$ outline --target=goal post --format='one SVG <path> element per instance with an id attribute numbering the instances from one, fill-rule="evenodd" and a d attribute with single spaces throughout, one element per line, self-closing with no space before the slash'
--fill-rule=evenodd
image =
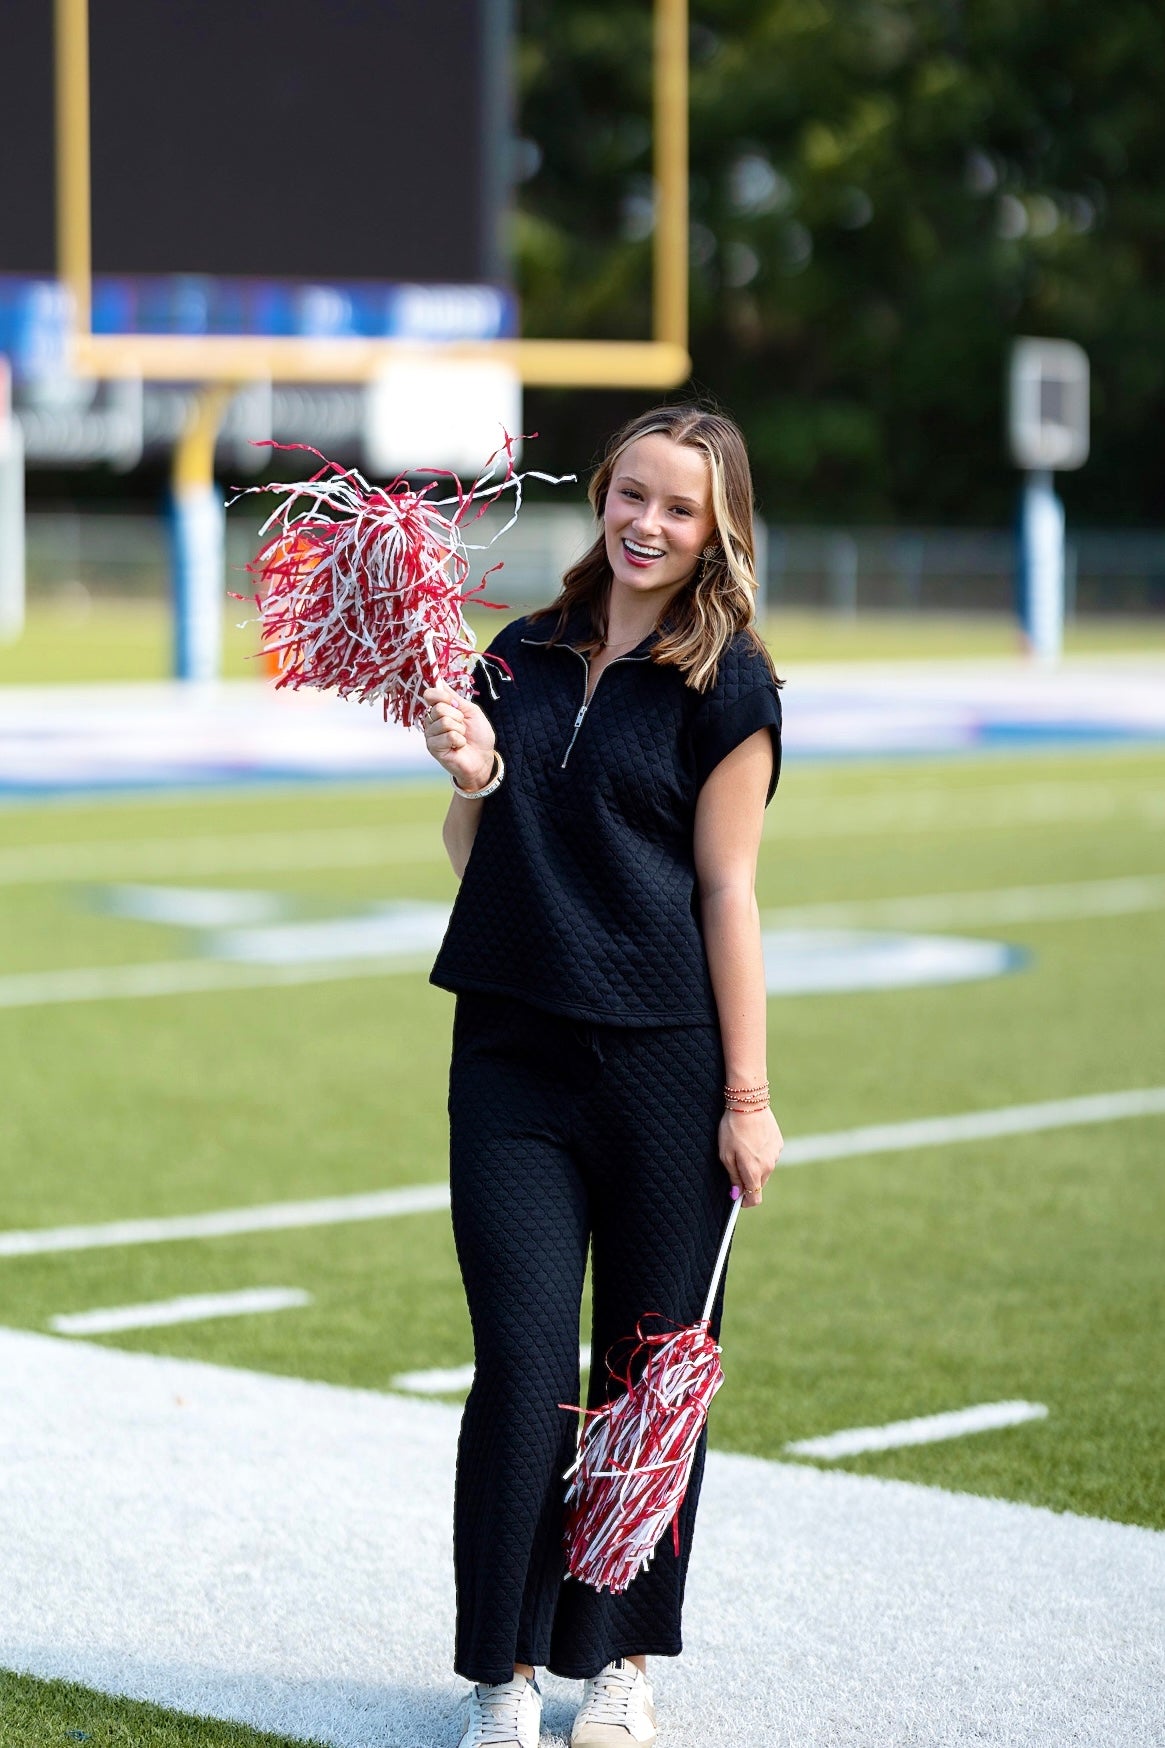
<path id="1" fill-rule="evenodd" d="M 394 339 L 238 334 L 93 333 L 92 328 L 89 0 L 55 0 L 56 222 L 58 274 L 70 293 L 72 321 L 68 344 L 71 368 L 78 376 L 196 383 L 270 381 L 353 383 L 372 380 L 404 349 L 415 352 L 418 344 Z M 688 340 L 688 0 L 653 0 L 653 161 L 655 208 L 652 262 L 653 332 L 643 340 L 521 339 L 422 342 L 425 353 L 453 360 L 488 357 L 514 370 L 530 386 L 667 389 L 683 383 L 690 371 Z"/>

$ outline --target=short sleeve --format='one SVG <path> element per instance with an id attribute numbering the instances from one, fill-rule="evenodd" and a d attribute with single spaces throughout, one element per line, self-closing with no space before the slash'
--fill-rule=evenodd
<path id="1" fill-rule="evenodd" d="M 703 695 L 693 723 L 692 740 L 697 784 L 700 788 L 720 761 L 751 735 L 764 727 L 770 728 L 773 747 L 773 767 L 766 799 L 766 807 L 775 793 L 780 772 L 782 712 L 779 690 L 762 655 L 751 648 L 742 652 L 735 645 L 722 660 L 721 671 L 707 694 Z"/>

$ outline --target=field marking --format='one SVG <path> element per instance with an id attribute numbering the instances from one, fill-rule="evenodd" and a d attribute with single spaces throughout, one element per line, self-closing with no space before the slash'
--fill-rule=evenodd
<path id="1" fill-rule="evenodd" d="M 1081 881 L 852 901 L 829 902 L 764 910 L 761 923 L 766 928 L 809 926 L 863 927 L 880 925 L 913 928 L 1072 920 L 1135 914 L 1165 908 L 1165 874 Z"/>
<path id="2" fill-rule="evenodd" d="M 828 1460 L 954 1439 L 973 1434 L 1013 1426 L 1048 1417 L 1048 1409 L 1044 1405 L 1017 1400 L 992 1403 L 889 1423 L 881 1426 L 854 1428 L 819 1437 L 791 1442 L 783 1446 L 786 1453 Z"/>
<path id="3" fill-rule="evenodd" d="M 162 1301 L 58 1315 L 50 1319 L 50 1327 L 59 1335 L 86 1336 L 160 1327 L 303 1307 L 311 1303 L 311 1295 L 302 1289 L 272 1287 L 248 1289 L 222 1293 L 181 1296 Z"/>
<path id="4" fill-rule="evenodd" d="M 0 1231 L 0 1258 L 246 1234 L 256 1232 L 361 1222 L 448 1207 L 448 1184 L 432 1183 L 368 1193 L 223 1210 L 209 1213 L 39 1229 Z M 788 1167 L 885 1152 L 895 1152 L 1165 1114 L 1165 1086 L 1078 1097 L 796 1137 L 786 1143 L 779 1165 Z"/>
<path id="5" fill-rule="evenodd" d="M 445 1209 L 450 1202 L 447 1183 L 424 1184 L 351 1195 L 244 1207 L 191 1215 L 125 1220 L 98 1224 L 0 1232 L 0 1258 L 241 1235 L 257 1232 L 287 1230 L 375 1220 L 394 1216 Z"/>
<path id="6" fill-rule="evenodd" d="M 475 1370 L 473 1362 L 456 1367 L 423 1369 L 396 1374 L 390 1379 L 390 1388 L 411 1394 L 430 1395 L 465 1393 L 472 1387 Z M 589 1370 L 591 1351 L 589 1345 L 579 1345 L 579 1371 Z"/>
<path id="7" fill-rule="evenodd" d="M 350 827 L 164 838 L 46 843 L 12 846 L 0 851 L 0 885 L 199 876 L 250 872 L 375 867 L 444 862 L 445 855 L 437 822 L 389 828 Z M 765 839 L 860 835 L 886 831 L 970 830 L 1067 824 L 1125 815 L 1159 825 L 1165 816 L 1161 798 L 1136 784 L 1082 783 L 1010 784 L 806 798 L 788 796 L 766 823 Z"/>
<path id="8" fill-rule="evenodd" d="M 916 1149 L 1157 1115 L 1165 1115 L 1165 1087 L 1101 1094 L 893 1123 L 863 1126 L 847 1131 L 795 1138 L 786 1145 L 780 1163 L 794 1167 L 826 1160 Z"/>
<path id="9" fill-rule="evenodd" d="M 450 1544 L 460 1404 L 341 1387 L 8 1330 L 0 1331 L 0 1548 L 0 1660 L 7 1666 L 339 1748 L 391 1742 L 418 1748 L 456 1741 L 465 1685 L 451 1670 L 456 1594 Z M 1147 1748 L 1159 1742 L 1165 1536 L 1144 1528 L 809 1464 L 742 1455 L 709 1449 L 685 1606 L 685 1654 L 666 1667 L 669 1748 L 707 1748 L 730 1728 L 733 1748 L 777 1748 L 792 1743 L 916 1743 L 962 1748 Z M 547 1691 L 544 1748 L 565 1748 L 579 1686 L 541 1673 Z"/>
<path id="10" fill-rule="evenodd" d="M 428 972 L 432 965 L 433 951 L 381 955 L 372 958 L 328 960 L 282 964 L 266 964 L 192 959 L 12 974 L 0 978 L 0 1010 L 110 1000 L 312 984 L 414 972 Z"/>
<path id="11" fill-rule="evenodd" d="M 301 985 L 429 972 L 449 918 L 443 906 L 402 903 L 379 915 L 227 931 L 209 938 L 208 947 L 217 957 L 18 973 L 0 977 L 0 1010 Z M 1005 944 L 985 941 L 872 936 L 868 931 L 847 941 L 799 929 L 765 934 L 766 989 L 776 997 L 952 982 L 998 975 L 1014 967 L 1014 956 Z"/>
<path id="12" fill-rule="evenodd" d="M 1071 920 L 1137 914 L 1165 908 L 1165 875 L 1143 876 L 781 907 L 761 913 L 765 930 L 817 927 L 865 927 L 932 928 Z M 432 954 L 406 950 L 403 940 L 400 952 L 374 952 L 357 958 L 335 955 L 313 961 L 179 960 L 15 973 L 0 977 L 0 1009 L 289 986 L 428 971 Z M 320 925 L 302 925 L 300 934 L 320 936 L 317 952 L 325 946 Z M 274 895 L 224 895 L 224 900 L 243 898 L 256 902 Z M 346 925 L 349 930 L 362 926 L 357 918 Z M 432 911 L 434 905 L 412 907 Z"/>

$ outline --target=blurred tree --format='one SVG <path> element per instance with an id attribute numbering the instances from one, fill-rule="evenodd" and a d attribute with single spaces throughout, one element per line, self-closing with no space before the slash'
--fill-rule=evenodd
<path id="1" fill-rule="evenodd" d="M 1072 515 L 1096 522 L 1159 520 L 1165 439 L 1165 112 L 1165 11 L 1157 0 L 1073 0 L 1027 8 L 1001 0 L 694 0 L 692 24 L 692 302 L 695 384 L 737 414 L 749 435 L 762 502 L 770 518 L 997 522 L 1010 516 L 1016 481 L 1003 447 L 1004 373 L 1009 338 L 1020 333 L 1073 337 L 1088 349 L 1094 368 L 1094 454 L 1084 471 L 1062 481 Z M 521 0 L 521 185 L 513 239 L 528 334 L 640 336 L 649 330 L 651 0 Z M 531 412 L 544 420 L 543 463 L 584 463 L 610 425 L 645 397 L 530 395 Z"/>

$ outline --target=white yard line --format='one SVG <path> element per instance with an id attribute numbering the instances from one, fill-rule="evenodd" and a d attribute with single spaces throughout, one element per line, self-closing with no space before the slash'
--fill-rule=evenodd
<path id="1" fill-rule="evenodd" d="M 237 1208 L 192 1215 L 139 1219 L 47 1229 L 0 1232 L 0 1258 L 232 1236 L 255 1232 L 298 1229 L 373 1220 L 447 1208 L 450 1199 L 447 1183 L 423 1184 L 354 1195 Z"/>
<path id="2" fill-rule="evenodd" d="M 824 1459 L 834 1459 L 959 1438 L 972 1434 L 1013 1426 L 1048 1417 L 1047 1406 L 1018 1400 L 993 1403 L 870 1427 L 855 1428 L 786 1444 L 784 1448 L 789 1454 Z"/>
<path id="3" fill-rule="evenodd" d="M 812 904 L 766 910 L 761 917 L 764 928 L 815 927 L 890 927 L 913 928 L 1072 920 L 1135 914 L 1165 908 L 1165 874 L 1098 880 Z"/>
<path id="4" fill-rule="evenodd" d="M 359 1222 L 448 1207 L 449 1190 L 442 1182 L 308 1201 L 278 1203 L 199 1214 L 40 1229 L 0 1231 L 0 1258 L 191 1239 L 213 1238 L 265 1231 Z M 895 1152 L 1165 1114 L 1165 1086 L 1094 1095 L 796 1137 L 786 1143 L 780 1165 L 789 1167 L 870 1154 Z"/>
<path id="5" fill-rule="evenodd" d="M 98 1335 L 300 1308 L 311 1303 L 311 1295 L 299 1288 L 256 1288 L 224 1293 L 180 1296 L 167 1300 L 126 1306 L 102 1308 L 55 1316 L 50 1319 L 50 1327 L 58 1334 L 77 1336 Z"/>
<path id="6" fill-rule="evenodd" d="M 252 964 L 196 959 L 13 974 L 0 977 L 0 1009 L 8 1009 L 227 990 L 299 985 L 429 971 L 434 956 L 430 950 L 424 954 L 409 953 L 286 964 Z"/>
<path id="7" fill-rule="evenodd" d="M 1165 1114 L 1165 1086 L 1095 1095 L 887 1124 L 864 1126 L 852 1130 L 792 1139 L 782 1153 L 781 1164 L 795 1166 L 827 1160 L 929 1147 Z"/>
<path id="8" fill-rule="evenodd" d="M 0 1664 L 340 1748 L 447 1748 L 459 1738 L 466 1683 L 453 1674 L 452 1483 L 461 1407 L 0 1330 L 0 1548 Z M 929 1748 L 1151 1748 L 1160 1743 L 1165 1536 L 1133 1526 L 811 1466 L 726 1453 L 709 1450 L 686 1594 L 683 1657 L 652 1664 L 669 1748 L 790 1748 L 794 1745 L 921 1744 Z M 563 1747 L 578 1700 L 579 1686 L 542 1673 L 545 1748 Z"/>
<path id="9" fill-rule="evenodd" d="M 473 1382 L 475 1368 L 473 1362 L 456 1367 L 423 1369 L 396 1374 L 390 1381 L 392 1389 L 420 1395 L 461 1394 L 468 1392 Z M 588 1370 L 590 1365 L 590 1345 L 579 1345 L 579 1370 Z"/>

